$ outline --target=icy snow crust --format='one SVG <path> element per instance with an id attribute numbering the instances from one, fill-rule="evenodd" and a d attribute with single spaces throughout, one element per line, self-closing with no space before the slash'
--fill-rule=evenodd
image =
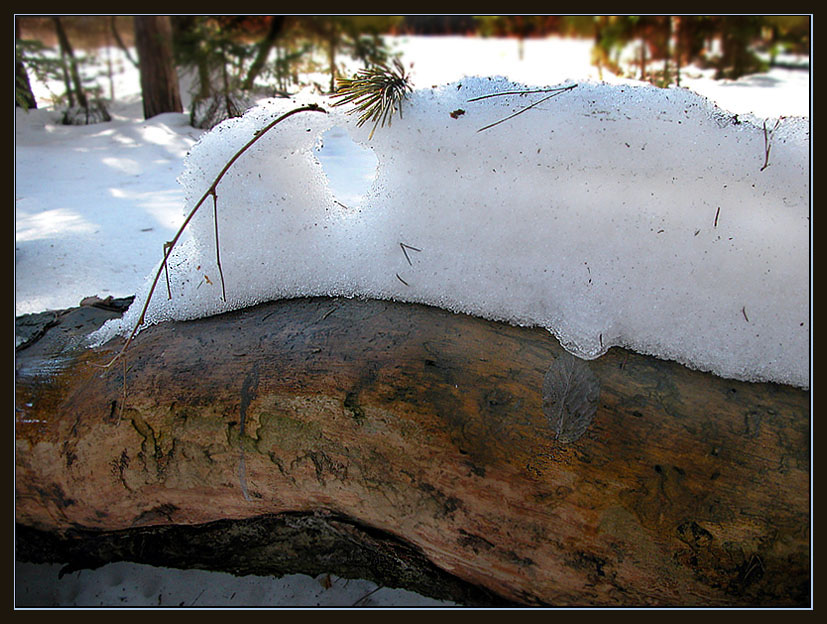
<path id="1" fill-rule="evenodd" d="M 355 117 L 317 97 L 329 114 L 299 113 L 277 126 L 241 157 L 217 187 L 219 248 L 228 301 L 223 302 L 216 258 L 212 199 L 202 207 L 190 227 L 191 236 L 176 249 L 169 264 L 172 300 L 161 278 L 146 322 L 202 317 L 272 299 L 306 296 L 356 296 L 422 303 L 519 325 L 546 327 L 573 355 L 592 360 L 616 345 L 736 379 L 809 386 L 809 120 L 784 118 L 772 136 L 767 168 L 763 120 L 735 118 L 694 93 L 681 89 L 583 84 L 492 128 L 477 132 L 547 94 L 512 95 L 469 102 L 475 96 L 529 88 L 500 79 L 466 78 L 460 82 L 414 92 L 391 127 L 379 128 L 368 142 L 369 124 L 358 129 Z M 271 119 L 305 102 L 276 99 L 212 130 L 194 146 L 181 177 L 190 210 L 232 155 Z M 314 150 L 324 133 L 337 125 L 346 129 L 354 141 L 373 150 L 378 160 L 377 179 L 359 208 L 343 206 L 332 194 Z M 103 329 L 128 333 L 136 321 L 149 283 L 121 322 Z"/>

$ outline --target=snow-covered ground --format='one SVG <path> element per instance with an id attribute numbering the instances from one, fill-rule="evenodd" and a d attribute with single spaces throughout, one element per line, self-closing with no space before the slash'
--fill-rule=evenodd
<path id="1" fill-rule="evenodd" d="M 184 192 L 177 180 L 184 170 L 183 159 L 203 133 L 189 126 L 187 114 L 165 114 L 143 121 L 137 72 L 129 63 L 121 62 L 122 71 L 117 77 L 111 122 L 83 127 L 61 126 L 60 113 L 48 108 L 16 112 L 15 209 L 15 315 L 76 306 L 85 296 L 125 296 L 137 293 L 162 256 L 164 242 L 172 238 L 188 208 Z M 515 82 L 543 86 L 568 82 L 596 82 L 600 77 L 590 62 L 591 41 L 567 39 L 526 40 L 521 59 L 517 40 L 471 39 L 456 37 L 402 37 L 392 41 L 411 70 L 415 87 L 425 88 L 461 79 L 466 75 L 503 76 Z M 706 96 L 733 115 L 764 117 L 810 116 L 810 71 L 776 68 L 765 74 L 716 83 L 705 71 L 685 69 L 681 84 Z M 336 153 L 336 136 L 327 136 L 331 145 L 327 156 L 320 155 L 332 186 L 355 177 L 347 167 L 361 168 L 352 153 Z M 112 603 L 109 594 L 97 596 L 74 587 L 46 594 L 66 605 L 77 599 L 91 605 Z M 138 582 L 133 590 L 123 589 L 133 605 L 161 598 L 163 590 L 147 595 L 145 583 Z M 306 592 L 296 603 L 311 604 L 318 589 L 316 581 L 305 579 L 296 585 Z M 368 592 L 359 584 L 358 593 L 335 598 L 345 605 Z M 53 569 L 37 568 L 44 579 L 57 583 Z M 604 72 L 602 78 L 605 82 L 633 84 Z M 49 95 L 45 85 L 33 84 L 37 98 Z M 130 573 L 144 580 L 147 572 L 134 567 Z M 180 601 L 196 598 L 198 592 L 183 592 Z M 76 582 L 82 572 L 66 576 L 62 582 Z M 30 578 L 28 569 L 18 568 L 23 580 Z M 398 594 L 378 604 L 394 604 Z M 337 197 L 344 197 L 353 189 L 343 189 Z M 110 86 L 106 81 L 101 83 L 106 94 Z M 31 587 L 19 582 L 18 591 Z"/>
<path id="2" fill-rule="evenodd" d="M 194 569 L 178 570 L 125 562 L 115 562 L 94 570 L 80 570 L 67 573 L 58 580 L 62 564 L 17 563 L 16 607 L 142 607 L 199 609 L 213 607 L 274 608 L 310 608 L 344 607 L 362 609 L 381 607 L 428 608 L 451 607 L 452 603 L 435 600 L 404 589 L 377 586 L 374 582 L 360 579 L 347 579 L 324 573 L 316 577 L 300 574 L 287 575 L 279 578 L 251 575 L 240 577 L 225 573 Z"/>

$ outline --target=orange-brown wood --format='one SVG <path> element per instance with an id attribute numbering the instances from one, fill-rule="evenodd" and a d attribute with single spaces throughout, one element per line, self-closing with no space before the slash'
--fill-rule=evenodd
<path id="1" fill-rule="evenodd" d="M 596 413 L 583 437 L 561 444 L 543 412 L 543 377 L 563 349 L 545 330 L 514 327 L 418 305 L 343 299 L 299 299 L 272 303 L 206 319 L 158 325 L 140 332 L 121 362 L 101 370 L 123 342 L 51 353 L 31 348 L 17 353 L 16 517 L 19 524 L 57 533 L 76 528 L 115 530 L 166 524 L 187 525 L 289 512 L 330 512 L 388 532 L 419 548 L 437 567 L 505 598 L 526 604 L 636 606 L 809 605 L 810 595 L 810 399 L 807 391 L 779 385 L 736 382 L 617 348 L 587 364 L 602 386 Z"/>

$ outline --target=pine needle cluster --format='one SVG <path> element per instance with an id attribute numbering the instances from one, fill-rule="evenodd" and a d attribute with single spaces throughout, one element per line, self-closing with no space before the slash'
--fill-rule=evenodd
<path id="1" fill-rule="evenodd" d="M 412 89 L 409 77 L 399 59 L 394 59 L 392 65 L 375 65 L 359 70 L 354 78 L 339 79 L 333 106 L 354 105 L 349 113 L 359 113 L 358 127 L 371 120 L 374 124 L 369 137 L 370 140 L 379 124 L 384 127 L 386 122 L 390 126 L 393 115 L 398 111 L 401 119 L 402 115 L 402 103 Z"/>

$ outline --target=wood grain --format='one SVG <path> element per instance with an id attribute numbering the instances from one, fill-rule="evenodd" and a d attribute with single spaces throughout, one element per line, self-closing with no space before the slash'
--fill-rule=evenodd
<path id="1" fill-rule="evenodd" d="M 155 326 L 140 333 L 126 354 L 126 379 L 121 364 L 101 369 L 122 344 L 117 340 L 99 348 L 33 346 L 18 352 L 16 394 L 16 518 L 19 525 L 60 535 L 73 530 L 120 531 L 153 526 L 185 526 L 287 513 L 329 513 L 399 538 L 449 574 L 517 603 L 568 606 L 805 606 L 810 601 L 810 393 L 781 385 L 736 382 L 616 348 L 587 365 L 601 385 L 595 418 L 580 439 L 562 445 L 543 412 L 543 379 L 563 349 L 545 330 L 514 327 L 422 306 L 378 301 L 318 298 L 275 302 L 211 318 Z"/>

